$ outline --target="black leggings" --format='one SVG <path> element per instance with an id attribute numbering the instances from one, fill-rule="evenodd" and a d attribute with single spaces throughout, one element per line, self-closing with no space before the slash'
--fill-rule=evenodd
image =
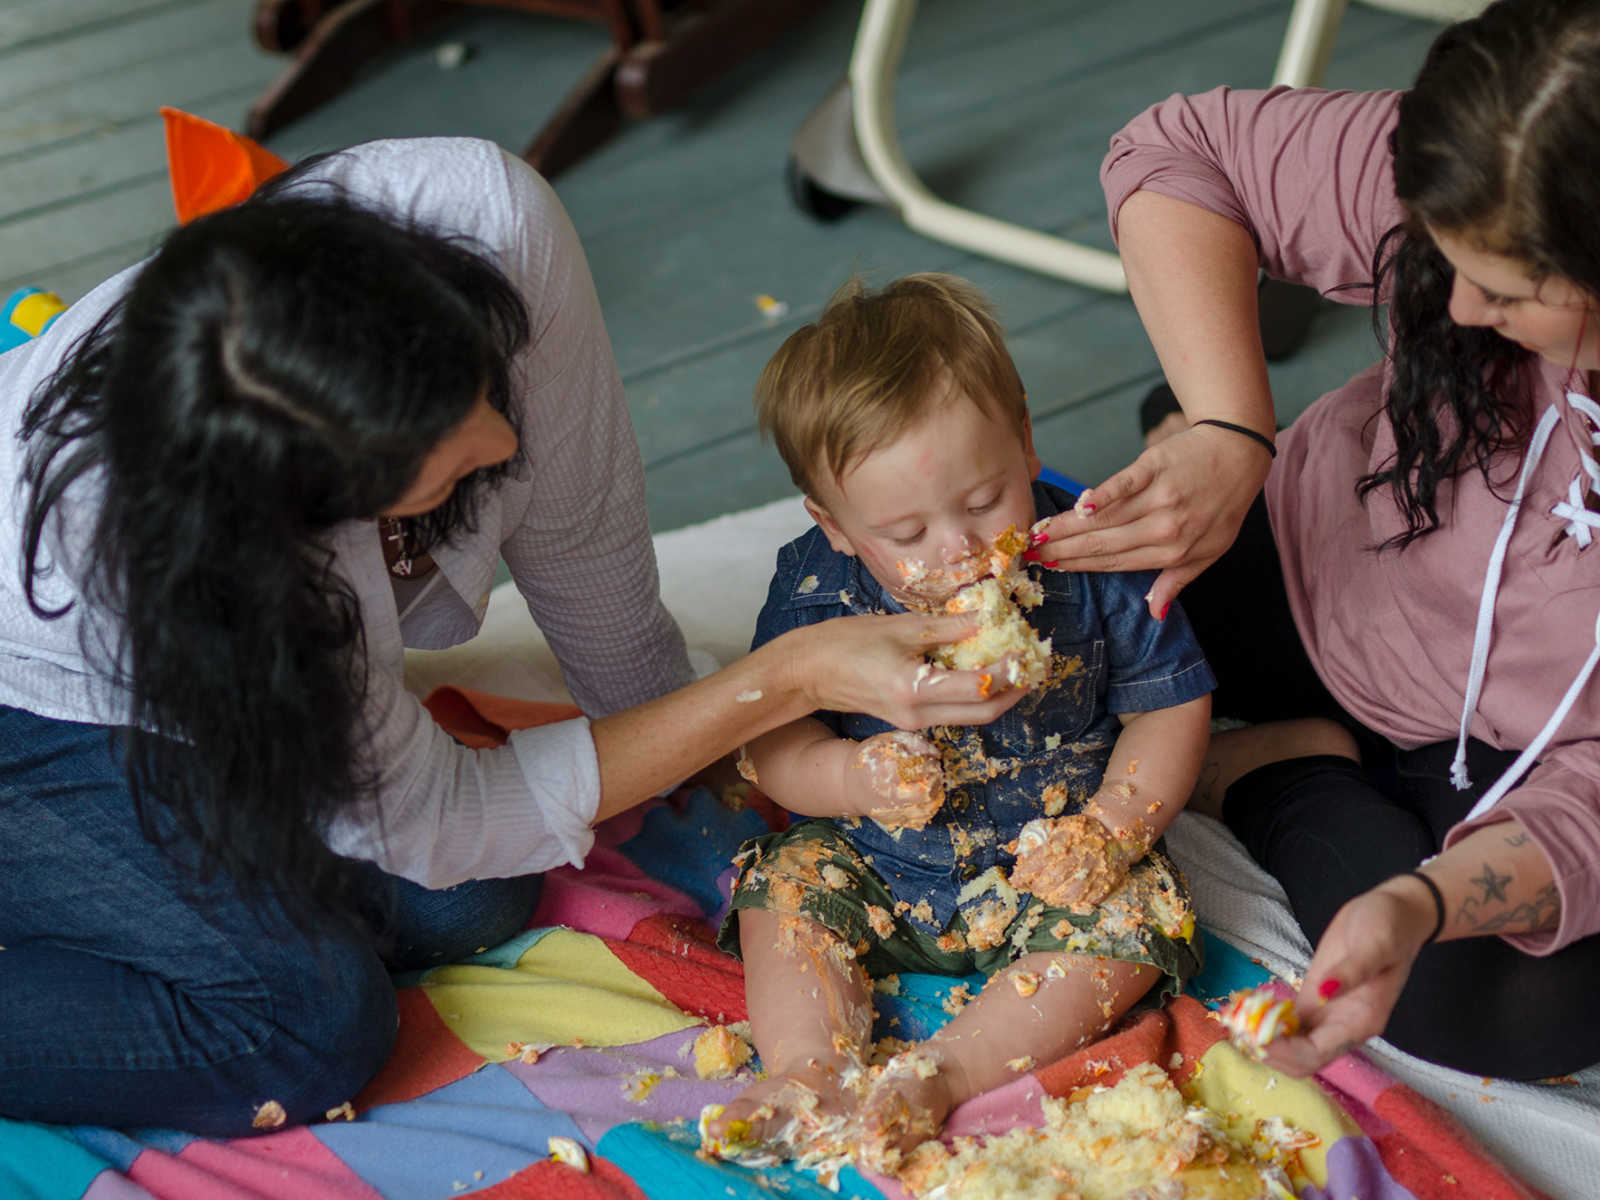
<path id="1" fill-rule="evenodd" d="M 1231 550 L 1184 591 L 1182 602 L 1219 681 L 1213 712 L 1254 722 L 1310 716 L 1330 717 L 1352 731 L 1362 749 L 1362 764 L 1334 756 L 1301 757 L 1260 768 L 1235 782 L 1224 797 L 1223 819 L 1259 863 L 1279 880 L 1307 937 L 1315 944 L 1344 902 L 1439 851 L 1446 833 L 1517 756 L 1473 740 L 1467 748 L 1472 788 L 1457 792 L 1448 778 L 1455 743 L 1446 741 L 1403 752 L 1347 715 L 1316 677 L 1293 625 L 1264 503 L 1258 499 Z M 1476 1074 L 1523 1080 L 1565 1074 L 1600 1062 L 1600 1024 L 1591 1015 L 1600 974 L 1600 936 L 1591 936 L 1544 958 L 1531 958 L 1497 937 L 1483 935 L 1424 947 L 1383 1036 L 1417 1057 Z"/>

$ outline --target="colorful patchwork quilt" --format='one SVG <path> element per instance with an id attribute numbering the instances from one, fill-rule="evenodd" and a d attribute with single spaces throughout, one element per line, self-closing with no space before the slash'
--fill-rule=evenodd
<path id="1" fill-rule="evenodd" d="M 698 1078 L 691 1047 L 705 1027 L 746 1018 L 741 965 L 713 947 L 739 843 L 780 823 L 783 815 L 759 804 L 733 809 L 702 789 L 684 791 L 608 822 L 584 868 L 552 871 L 530 929 L 470 960 L 397 979 L 402 1017 L 397 1049 L 382 1073 L 333 1120 L 247 1139 L 209 1140 L 166 1129 L 113 1130 L 0 1121 L 0 1196 L 49 1200 L 435 1200 L 466 1195 L 503 1200 L 755 1200 L 837 1195 L 892 1200 L 905 1195 L 894 1181 L 844 1170 L 832 1192 L 814 1177 L 789 1168 L 748 1169 L 697 1155 L 696 1118 L 706 1104 L 730 1100 L 750 1079 L 749 1069 L 723 1081 Z M 1042 1122 L 1041 1099 L 1116 1080 L 1136 1063 L 1157 1063 L 1193 1099 L 1244 1123 L 1279 1115 L 1317 1137 L 1300 1153 L 1295 1183 L 1302 1200 L 1509 1200 L 1540 1195 L 1504 1171 L 1446 1112 L 1352 1053 L 1314 1081 L 1293 1081 L 1237 1053 L 1208 1008 L 1235 989 L 1265 982 L 1267 971 L 1217 937 L 1205 935 L 1206 968 L 1183 997 L 1130 1019 L 1107 1039 L 974 1099 L 952 1114 L 948 1135 L 991 1133 Z M 949 1019 L 943 1003 L 956 985 L 979 980 L 905 975 L 897 995 L 878 995 L 879 1034 L 921 1038 Z M 519 719 L 491 698 L 451 690 L 431 697 L 434 714 L 466 740 L 491 741 Z M 582 1147 L 566 1161 L 552 1154 L 552 1138 Z"/>

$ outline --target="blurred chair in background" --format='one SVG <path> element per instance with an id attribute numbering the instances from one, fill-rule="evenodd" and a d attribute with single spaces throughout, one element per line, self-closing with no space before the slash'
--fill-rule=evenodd
<path id="1" fill-rule="evenodd" d="M 523 151 L 523 157 L 549 179 L 611 137 L 628 118 L 650 117 L 680 105 L 698 89 L 777 40 L 780 35 L 823 7 L 827 0 L 256 0 L 252 29 L 258 44 L 270 51 L 292 53 L 295 59 L 251 107 L 246 131 L 260 140 L 342 92 L 363 64 L 405 42 L 465 4 L 481 4 L 604 24 L 612 42 Z"/>

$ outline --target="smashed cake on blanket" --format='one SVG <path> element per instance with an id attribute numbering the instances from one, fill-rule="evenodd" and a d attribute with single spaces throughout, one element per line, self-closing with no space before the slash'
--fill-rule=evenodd
<path id="1" fill-rule="evenodd" d="M 944 596 L 943 611 L 975 614 L 980 628 L 970 637 L 938 648 L 931 656 L 939 665 L 956 670 L 986 671 L 1004 661 L 1008 685 L 1030 689 L 1042 683 L 1049 673 L 1051 640 L 1041 639 L 1025 618 L 1021 609 L 1036 607 L 1043 599 L 1043 587 L 1020 568 L 1020 554 L 1028 545 L 1028 538 L 1010 525 L 994 538 L 987 552 L 941 568 L 931 568 L 919 561 L 897 562 L 906 590 L 916 595 Z"/>
<path id="2" fill-rule="evenodd" d="M 1309 1142 L 1301 1132 L 1285 1126 L 1285 1138 L 1242 1144 L 1231 1137 L 1221 1117 L 1200 1105 L 1189 1103 L 1161 1068 L 1148 1063 L 1132 1066 L 1115 1086 L 1086 1088 L 1065 1099 L 1043 1098 L 1044 1128 L 1022 1128 L 994 1137 L 959 1137 L 949 1146 L 932 1139 L 913 1152 L 899 1173 L 900 1182 L 919 1200 L 1049 1200 L 1126 1200 L 1130 1197 L 1221 1200 L 1293 1200 L 1289 1174 L 1281 1166 Z"/>

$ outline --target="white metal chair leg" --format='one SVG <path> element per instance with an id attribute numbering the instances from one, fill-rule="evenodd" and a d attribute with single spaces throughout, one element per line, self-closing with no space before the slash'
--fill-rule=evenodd
<path id="1" fill-rule="evenodd" d="M 854 140 L 848 151 L 859 151 L 860 161 L 829 165 L 843 182 L 840 193 L 874 201 L 874 184 L 909 227 L 931 238 L 1089 287 L 1115 292 L 1127 290 L 1119 256 L 940 201 L 915 175 L 900 150 L 895 121 L 893 88 L 917 0 L 865 0 L 851 59 L 848 78 Z M 1295 0 L 1273 79 L 1274 84 L 1314 86 L 1322 80 L 1349 0 Z M 1469 16 L 1482 8 L 1487 0 L 1367 0 L 1380 7 L 1446 20 Z"/>
<path id="2" fill-rule="evenodd" d="M 1349 0 L 1296 0 L 1290 16 L 1284 42 L 1272 78 L 1273 86 L 1283 85 L 1295 87 L 1317 86 L 1323 79 L 1333 48 L 1337 31 Z"/>
<path id="3" fill-rule="evenodd" d="M 1114 292 L 1126 292 L 1126 282 L 1119 256 L 940 201 L 915 175 L 901 153 L 895 125 L 893 89 L 909 26 L 915 11 L 915 0 L 866 0 L 849 68 L 855 137 L 868 170 L 907 226 L 925 235 L 953 245 L 1089 287 Z"/>

